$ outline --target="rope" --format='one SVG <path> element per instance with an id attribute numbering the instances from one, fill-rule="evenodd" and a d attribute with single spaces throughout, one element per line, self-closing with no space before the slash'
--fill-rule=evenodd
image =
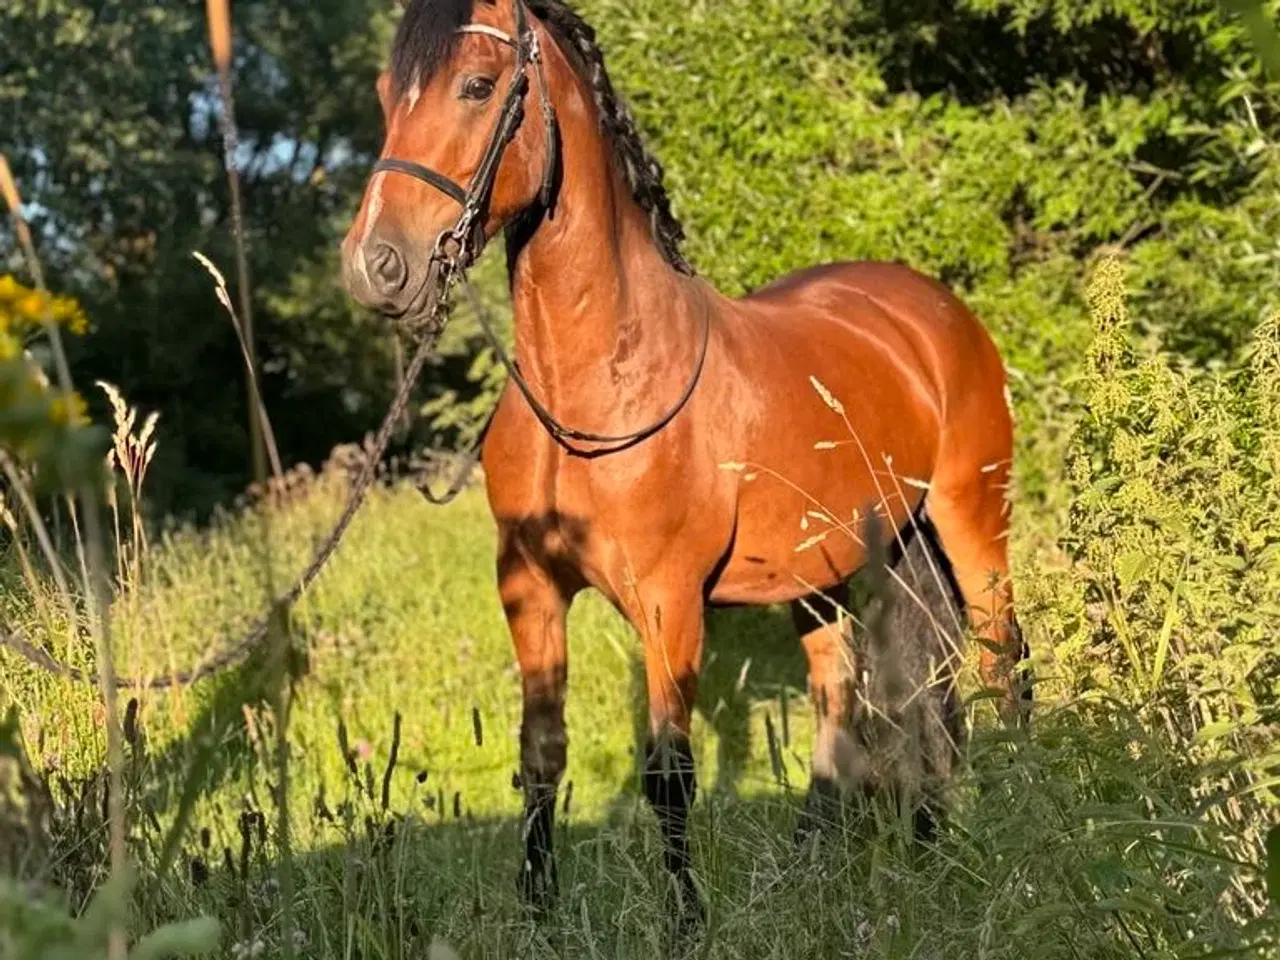
<path id="1" fill-rule="evenodd" d="M 160 690 L 193 684 L 225 669 L 243 663 L 267 635 L 274 614 L 291 607 L 315 580 L 332 556 L 355 515 L 365 499 L 397 423 L 405 410 L 411 391 L 439 337 L 440 326 L 433 323 L 447 301 L 448 290 L 455 277 L 450 270 L 446 276 L 425 324 L 431 329 L 422 335 L 399 389 L 375 437 L 372 447 L 349 493 L 341 514 L 303 572 L 288 591 L 275 598 L 242 639 L 222 650 L 210 659 L 188 671 L 147 679 L 140 677 L 116 677 L 113 682 L 118 689 Z M 46 672 L 81 683 L 98 685 L 99 675 L 58 662 L 47 652 L 11 632 L 0 630 L 0 647 L 7 648 Z M 445 502 L 457 495 L 466 479 L 462 474 L 446 495 L 432 502 Z"/>

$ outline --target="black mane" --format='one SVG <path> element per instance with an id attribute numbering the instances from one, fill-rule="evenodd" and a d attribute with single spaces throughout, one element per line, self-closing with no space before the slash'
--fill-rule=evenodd
<path id="1" fill-rule="evenodd" d="M 632 114 L 613 89 L 593 29 L 563 0 L 525 0 L 528 9 L 543 22 L 593 93 L 602 129 L 612 145 L 615 159 L 636 203 L 649 214 L 654 237 L 667 262 L 686 275 L 693 272 L 679 248 L 685 232 L 672 212 L 663 181 L 663 167 L 644 145 Z M 471 21 L 475 0 L 412 0 L 404 13 L 393 43 L 390 68 L 395 97 L 402 97 L 414 84 L 425 83 L 452 55 L 458 36 L 458 28 Z"/>

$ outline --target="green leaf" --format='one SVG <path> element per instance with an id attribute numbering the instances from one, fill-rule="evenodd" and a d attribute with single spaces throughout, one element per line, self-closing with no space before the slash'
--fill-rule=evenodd
<path id="1" fill-rule="evenodd" d="M 1121 587 L 1128 590 L 1149 571 L 1153 564 L 1152 559 L 1139 549 L 1123 551 L 1115 560 L 1115 571 L 1120 582 Z"/>
<path id="2" fill-rule="evenodd" d="M 1173 628 L 1177 618 L 1179 589 L 1189 561 L 1189 557 L 1184 562 L 1178 578 L 1171 590 L 1160 632 L 1158 638 L 1154 664 L 1152 670 L 1150 690 L 1154 693 L 1160 686 L 1166 664 Z"/>
<path id="3" fill-rule="evenodd" d="M 143 938 L 136 946 L 130 956 L 130 960 L 163 960 L 168 957 L 185 956 L 212 952 L 217 949 L 220 937 L 220 927 L 217 921 L 207 916 L 192 920 L 167 924 Z"/>

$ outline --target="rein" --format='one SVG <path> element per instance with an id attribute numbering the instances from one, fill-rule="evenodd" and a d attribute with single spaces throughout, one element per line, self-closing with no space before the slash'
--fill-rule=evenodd
<path id="1" fill-rule="evenodd" d="M 545 75 L 544 60 L 536 32 L 530 27 L 522 0 L 512 0 L 517 37 L 485 24 L 465 24 L 457 32 L 489 36 L 515 49 L 516 63 L 495 127 L 480 164 L 469 186 L 465 188 L 449 177 L 414 161 L 385 156 L 374 164 L 373 173 L 397 173 L 418 179 L 455 200 L 462 208 L 454 226 L 437 236 L 425 285 L 438 266 L 460 279 L 483 332 L 501 363 L 543 427 L 559 444 L 579 455 L 592 456 L 619 451 L 644 440 L 667 426 L 687 403 L 699 382 L 709 348 L 710 322 L 704 315 L 698 356 L 693 370 L 679 398 L 665 413 L 640 430 L 619 434 L 601 434 L 566 426 L 541 402 L 494 330 L 489 316 L 467 281 L 465 271 L 479 255 L 487 241 L 483 228 L 502 155 L 523 121 L 523 100 L 528 88 L 527 70 L 532 64 L 538 91 L 547 148 L 539 200 L 548 212 L 553 208 L 558 162 L 558 126 Z M 425 496 L 433 503 L 447 502 L 456 497 L 479 458 L 479 451 L 496 411 L 496 404 L 449 490 L 439 497 L 420 485 Z M 588 451 L 573 448 L 572 442 L 609 444 L 609 449 Z"/>
<path id="2" fill-rule="evenodd" d="M 453 226 L 438 235 L 421 289 L 428 291 L 427 307 L 408 324 L 420 331 L 418 344 L 405 375 L 346 499 L 342 513 L 290 590 L 276 597 L 242 638 L 190 670 L 155 678 L 115 677 L 117 689 L 158 690 L 190 685 L 247 660 L 268 634 L 277 615 L 293 606 L 319 575 L 335 551 L 372 484 L 377 467 L 406 408 L 410 394 L 445 325 L 444 315 L 452 285 L 460 282 L 496 355 L 543 427 L 559 444 L 584 457 L 619 451 L 648 438 L 667 426 L 691 398 L 705 365 L 710 337 L 710 320 L 704 314 L 698 360 L 679 398 L 662 416 L 640 430 L 616 435 L 584 431 L 563 425 L 537 397 L 495 331 L 489 315 L 465 276 L 487 241 L 484 224 L 502 156 L 523 121 L 528 66 L 533 65 L 546 136 L 547 152 L 539 198 L 546 211 L 553 209 L 558 163 L 558 127 L 546 80 L 537 34 L 530 28 L 521 0 L 513 0 L 517 37 L 483 24 L 465 24 L 458 32 L 488 35 L 514 48 L 517 62 L 497 122 L 480 164 L 469 186 L 464 188 L 450 178 L 413 161 L 384 157 L 374 164 L 373 173 L 400 173 L 424 182 L 458 202 L 462 208 Z M 82 683 L 99 684 L 99 675 L 57 661 L 48 652 L 0 626 L 0 648 L 7 648 L 48 673 Z M 497 410 L 496 403 L 479 435 L 444 493 L 435 494 L 423 479 L 415 485 L 430 503 L 444 505 L 455 499 L 465 487 Z M 572 447 L 570 441 L 608 444 L 609 450 L 585 451 Z"/>

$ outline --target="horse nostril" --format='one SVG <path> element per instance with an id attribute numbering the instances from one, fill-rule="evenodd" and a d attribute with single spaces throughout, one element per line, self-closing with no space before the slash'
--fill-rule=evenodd
<path id="1" fill-rule="evenodd" d="M 380 244 L 374 253 L 371 263 L 376 280 L 384 295 L 390 295 L 398 292 L 403 286 L 407 278 L 407 271 L 404 259 L 395 248 L 387 244 Z"/>

